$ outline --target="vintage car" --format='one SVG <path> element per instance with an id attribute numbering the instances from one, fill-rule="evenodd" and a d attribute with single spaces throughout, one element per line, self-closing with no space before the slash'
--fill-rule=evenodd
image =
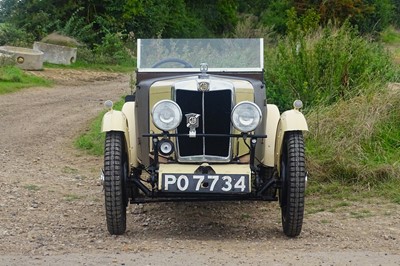
<path id="1" fill-rule="evenodd" d="M 162 201 L 214 201 L 243 200 L 280 201 L 283 231 L 289 238 L 299 235 L 302 228 L 304 208 L 304 196 L 307 178 L 303 134 L 308 128 L 304 115 L 300 111 L 303 103 L 299 100 L 294 101 L 294 109 L 280 113 L 276 105 L 267 103 L 264 79 L 264 54 L 263 39 L 137 39 L 137 65 L 135 89 L 126 98 L 121 111 L 113 110 L 111 100 L 105 103 L 109 110 L 103 117 L 102 132 L 106 132 L 104 162 L 104 168 L 101 176 L 104 188 L 107 226 L 110 233 L 116 235 L 123 234 L 126 229 L 126 208 L 129 203 L 142 203 Z"/>

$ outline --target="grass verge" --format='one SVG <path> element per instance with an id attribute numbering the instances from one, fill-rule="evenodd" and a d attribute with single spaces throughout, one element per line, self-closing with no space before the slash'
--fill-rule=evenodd
<path id="1" fill-rule="evenodd" d="M 52 82 L 42 78 L 29 74 L 18 68 L 14 66 L 2 66 L 0 69 L 0 95 L 2 94 L 11 93 L 19 90 L 23 88 L 32 87 L 48 87 L 52 85 Z"/>
<path id="2" fill-rule="evenodd" d="M 400 114 L 400 89 L 393 89 L 379 92 L 372 95 L 364 95 L 326 107 L 315 108 L 307 114 L 310 130 L 307 136 L 307 146 L 308 164 L 314 174 L 324 181 L 338 180 L 349 183 L 366 184 L 375 184 L 393 177 L 400 178 L 400 132 L 400 125 L 398 121 Z"/>
<path id="3" fill-rule="evenodd" d="M 101 126 L 103 115 L 107 112 L 104 110 L 92 121 L 87 130 L 76 139 L 74 143 L 75 147 L 85 151 L 89 154 L 97 156 L 102 156 L 104 152 L 104 146 L 105 134 L 101 132 Z M 114 110 L 121 110 L 124 103 L 124 99 L 122 99 L 114 104 Z"/>
<path id="4" fill-rule="evenodd" d="M 372 204 L 378 206 L 381 204 L 386 204 L 389 202 L 396 204 L 400 204 L 400 179 L 392 178 L 393 179 L 382 181 L 379 185 L 369 186 L 358 184 L 350 184 L 336 180 L 330 181 L 309 180 L 306 192 L 306 206 L 305 211 L 308 215 L 322 212 L 337 213 L 352 210 L 350 213 L 350 217 L 355 218 L 365 218 L 371 216 L 371 213 L 361 208 L 365 204 Z M 390 213 L 385 213 L 385 215 L 390 215 Z"/>
<path id="5" fill-rule="evenodd" d="M 319 199 L 310 201 L 315 203 L 314 207 L 323 208 L 320 206 L 329 206 L 330 209 L 335 209 L 341 207 L 351 206 L 355 202 L 359 202 L 371 198 L 383 198 L 394 203 L 400 204 L 400 179 L 396 178 L 391 178 L 376 185 L 350 184 L 335 180 L 329 181 L 309 180 L 306 192 L 309 197 Z"/>
<path id="6" fill-rule="evenodd" d="M 308 189 L 309 193 L 320 196 L 324 198 L 357 200 L 361 197 L 373 197 L 380 196 L 400 204 L 400 124 L 398 120 L 400 116 L 400 89 L 393 88 L 370 95 L 364 95 L 356 97 L 348 101 L 342 101 L 328 107 L 315 108 L 306 115 L 308 119 L 310 131 L 307 135 L 306 144 L 307 161 L 308 165 L 310 180 L 314 180 Z"/>

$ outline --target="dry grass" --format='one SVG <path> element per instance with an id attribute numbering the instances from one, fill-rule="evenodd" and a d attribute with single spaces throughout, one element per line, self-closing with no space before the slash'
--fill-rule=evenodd
<path id="1" fill-rule="evenodd" d="M 334 140 L 338 148 L 343 149 L 350 148 L 347 139 L 351 138 L 354 141 L 358 142 L 362 139 L 369 138 L 374 131 L 375 124 L 388 116 L 392 106 L 389 102 L 400 92 L 396 91 L 391 91 L 384 93 L 377 93 L 371 96 L 359 96 L 347 101 L 341 101 L 330 106 L 317 107 L 315 111 L 310 112 L 308 115 L 310 122 L 311 133 L 312 137 L 317 138 L 322 137 Z"/>
<path id="2" fill-rule="evenodd" d="M 338 180 L 350 183 L 376 183 L 383 179 L 400 178 L 400 154 L 399 150 L 400 146 L 400 127 L 398 122 L 400 113 L 400 89 L 390 89 L 381 92 L 377 92 L 371 95 L 358 96 L 347 101 L 341 101 L 328 107 L 320 107 L 308 113 L 308 117 L 310 131 L 307 142 L 308 164 L 311 175 L 321 180 Z M 392 84 L 391 88 L 398 87 Z"/>
<path id="3" fill-rule="evenodd" d="M 51 44 L 64 46 L 73 47 L 77 47 L 82 45 L 76 40 L 70 37 L 59 34 L 55 32 L 45 37 L 41 40 L 42 42 Z"/>

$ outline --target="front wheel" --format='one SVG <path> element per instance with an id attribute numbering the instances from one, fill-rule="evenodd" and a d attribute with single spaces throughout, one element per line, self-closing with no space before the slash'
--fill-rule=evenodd
<path id="1" fill-rule="evenodd" d="M 306 177 L 305 157 L 303 136 L 301 131 L 294 131 L 285 133 L 282 149 L 281 164 L 281 172 L 280 176 L 282 185 L 280 190 L 279 197 L 281 208 L 282 224 L 285 235 L 292 237 L 298 236 L 302 229 L 304 210 L 304 200 Z"/>
<path id="2" fill-rule="evenodd" d="M 128 174 L 128 167 L 127 158 L 125 152 L 125 139 L 122 132 L 107 132 L 105 142 L 104 165 L 104 181 L 105 203 L 107 226 L 109 232 L 113 235 L 120 235 L 124 233 L 126 229 L 126 207 L 127 203 L 126 190 L 126 178 Z"/>

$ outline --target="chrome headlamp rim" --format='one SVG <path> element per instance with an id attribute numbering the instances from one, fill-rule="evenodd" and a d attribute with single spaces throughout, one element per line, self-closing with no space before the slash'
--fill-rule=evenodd
<path id="1" fill-rule="evenodd" d="M 243 133 L 247 133 L 255 130 L 260 123 L 261 123 L 262 117 L 262 113 L 260 108 L 255 103 L 248 101 L 242 101 L 235 105 L 231 113 L 231 121 L 235 129 L 236 129 Z M 244 125 L 244 128 L 242 125 L 238 124 L 237 123 L 236 115 L 240 116 L 237 113 L 239 108 L 244 105 L 248 105 L 251 106 L 253 113 L 253 117 L 255 120 L 255 122 L 252 122 L 248 125 Z"/>
<path id="2" fill-rule="evenodd" d="M 171 100 L 163 100 L 159 101 L 153 106 L 151 114 L 152 118 L 152 121 L 155 127 L 163 131 L 170 131 L 175 129 L 178 127 L 182 120 L 182 113 L 181 109 L 177 103 Z M 166 108 L 168 105 L 174 115 L 177 115 L 177 117 L 172 117 L 172 118 L 171 122 L 167 123 L 160 120 L 162 119 L 157 118 L 157 113 L 158 115 L 162 108 Z"/>

